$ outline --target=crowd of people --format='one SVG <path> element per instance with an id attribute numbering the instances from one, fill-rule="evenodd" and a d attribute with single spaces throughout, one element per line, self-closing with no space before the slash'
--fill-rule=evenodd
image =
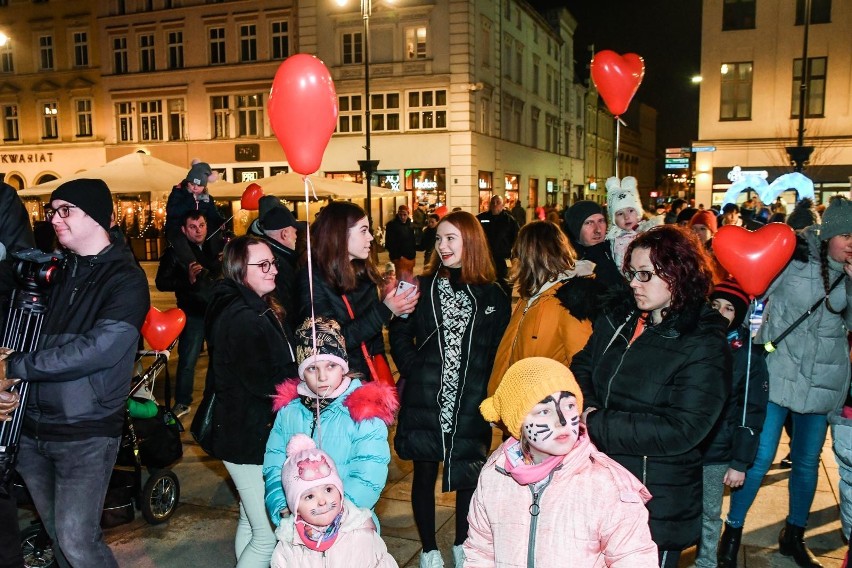
<path id="1" fill-rule="evenodd" d="M 157 272 L 157 288 L 174 292 L 188 319 L 179 343 L 175 414 L 190 413 L 196 360 L 204 340 L 210 354 L 203 399 L 212 405 L 212 436 L 207 452 L 223 462 L 241 501 L 233 551 L 237 567 L 397 566 L 383 541 L 375 507 L 386 484 L 392 444 L 400 459 L 413 461 L 411 504 L 421 546 L 420 568 L 445 566 L 436 538 L 436 491 L 455 492 L 456 520 L 451 555 L 455 567 L 536 566 L 676 567 L 684 549 L 697 544 L 696 567 L 736 567 L 746 517 L 778 448 L 785 420 L 792 420 L 789 514 L 779 537 L 779 552 L 805 567 L 821 566 L 804 541 L 823 443 L 831 424 L 841 468 L 843 532 L 852 526 L 852 417 L 848 331 L 852 318 L 852 202 L 838 197 L 819 213 L 806 199 L 796 205 L 788 221 L 798 230 L 796 254 L 763 296 L 763 321 L 753 345 L 749 318 L 754 302 L 713 256 L 713 235 L 725 224 L 753 227 L 787 213 L 776 206 L 767 217 L 753 200 L 716 211 L 676 200 L 666 210 L 644 211 L 634 178 L 608 179 L 607 207 L 587 200 L 532 220 L 496 195 L 478 216 L 461 210 L 411 221 L 409 207 L 401 205 L 386 229 L 387 247 L 398 280 L 383 278 L 373 261 L 373 237 L 365 211 L 355 203 L 332 201 L 307 229 L 279 199 L 265 195 L 249 234 L 218 243 L 222 221 L 205 196 L 212 169 L 198 161 L 170 196 L 166 234 L 171 245 Z M 0 355 L 0 419 L 9 419 L 19 400 L 8 389 L 22 379 L 36 389 L 26 408 L 18 465 L 63 566 L 116 566 L 97 524 L 123 423 L 133 356 L 149 301 L 145 277 L 113 223 L 110 190 L 96 179 L 63 183 L 51 196 L 48 214 L 65 257 L 53 287 L 42 339 L 34 353 L 3 351 Z M 2 251 L 32 246 L 32 238 L 10 230 L 15 204 L 3 191 Z M 0 567 L 23 565 L 7 537 L 0 545 Z M 425 251 L 424 270 L 415 275 L 416 251 Z M 731 492 L 730 508 L 721 520 L 725 487 Z M 8 500 L 0 497 L 2 519 L 11 516 Z M 495 428 L 503 442 L 492 451 Z"/>

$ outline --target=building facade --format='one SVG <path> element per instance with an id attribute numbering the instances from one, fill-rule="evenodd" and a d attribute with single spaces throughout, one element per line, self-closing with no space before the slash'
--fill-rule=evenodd
<path id="1" fill-rule="evenodd" d="M 695 162 L 696 202 L 719 204 L 738 172 L 755 172 L 771 181 L 794 169 L 785 148 L 797 144 L 804 48 L 805 9 L 810 6 L 805 76 L 807 87 L 804 109 L 804 145 L 815 147 L 804 173 L 814 181 L 818 200 L 826 201 L 831 195 L 848 192 L 852 170 L 852 114 L 850 108 L 849 86 L 852 82 L 852 3 L 839 0 L 704 0 L 703 13 L 699 139 L 692 144 L 708 151 L 697 152 Z M 790 193 L 788 203 L 795 197 Z"/>

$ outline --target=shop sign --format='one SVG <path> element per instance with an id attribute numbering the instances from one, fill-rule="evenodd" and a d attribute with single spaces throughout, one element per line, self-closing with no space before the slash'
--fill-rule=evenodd
<path id="1" fill-rule="evenodd" d="M 235 144 L 235 161 L 239 162 L 252 161 L 259 161 L 260 149 L 259 144 Z"/>
<path id="2" fill-rule="evenodd" d="M 414 188 L 424 190 L 435 190 L 438 186 L 437 181 L 426 179 L 422 180 L 414 179 Z"/>
<path id="3" fill-rule="evenodd" d="M 52 162 L 53 152 L 47 152 L 45 153 L 30 153 L 26 154 L 20 153 L 0 153 L 0 163 L 7 164 L 45 163 L 48 162 Z"/>

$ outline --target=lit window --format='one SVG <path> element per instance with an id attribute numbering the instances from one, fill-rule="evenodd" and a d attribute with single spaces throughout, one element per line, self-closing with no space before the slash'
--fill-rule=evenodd
<path id="1" fill-rule="evenodd" d="M 407 60 L 425 59 L 427 56 L 427 30 L 425 26 L 407 28 L 405 31 L 406 55 Z"/>
<path id="2" fill-rule="evenodd" d="M 751 120 L 752 84 L 753 66 L 752 62 L 739 62 L 737 63 L 724 63 L 721 68 L 720 120 Z"/>
<path id="3" fill-rule="evenodd" d="M 408 93 L 408 106 L 407 110 L 409 130 L 422 130 L 445 129 L 447 125 L 447 90 L 442 89 L 436 90 L 412 91 Z"/>
<path id="4" fill-rule="evenodd" d="M 40 104 L 42 119 L 42 137 L 45 139 L 54 139 L 58 138 L 58 110 L 56 101 L 49 101 Z"/>

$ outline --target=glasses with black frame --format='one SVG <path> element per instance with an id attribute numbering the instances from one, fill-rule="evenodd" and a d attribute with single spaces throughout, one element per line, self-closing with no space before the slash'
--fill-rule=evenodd
<path id="1" fill-rule="evenodd" d="M 271 260 L 264 260 L 258 263 L 247 263 L 248 266 L 259 266 L 264 274 L 269 272 L 273 266 L 278 267 L 278 261 L 275 259 Z"/>
<path id="2" fill-rule="evenodd" d="M 54 208 L 46 208 L 45 213 L 46 220 L 51 221 L 54 215 L 58 214 L 59 217 L 63 219 L 68 217 L 70 215 L 71 209 L 78 208 L 77 206 L 68 204 L 70 205 L 62 205 L 58 207 Z"/>
<path id="3" fill-rule="evenodd" d="M 629 269 L 624 271 L 624 275 L 628 283 L 632 282 L 635 279 L 642 283 L 648 283 L 656 273 L 652 271 L 642 270 L 631 270 Z"/>

